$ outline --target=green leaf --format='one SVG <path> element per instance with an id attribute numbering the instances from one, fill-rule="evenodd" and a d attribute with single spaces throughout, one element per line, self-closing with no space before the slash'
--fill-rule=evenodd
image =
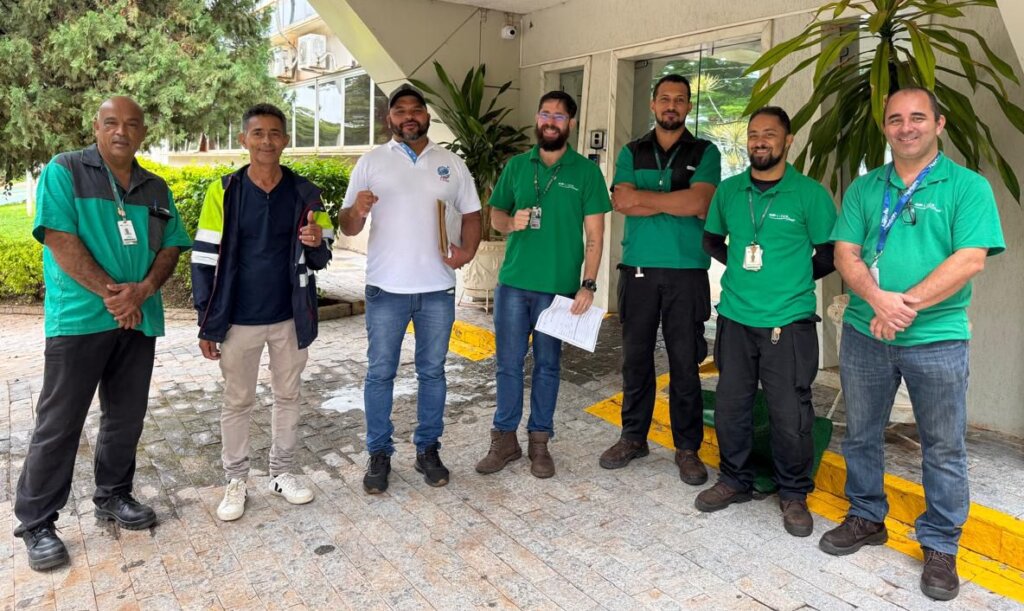
<path id="1" fill-rule="evenodd" d="M 918 69 L 921 85 L 927 89 L 933 90 L 935 86 L 935 66 L 936 60 L 929 41 L 924 33 L 914 23 L 908 24 L 910 37 L 914 53 L 914 61 Z"/>
<path id="2" fill-rule="evenodd" d="M 883 129 L 884 119 L 884 105 L 889 92 L 890 77 L 888 67 L 890 48 L 887 44 L 883 44 L 876 51 L 875 57 L 872 63 L 869 77 L 872 91 L 871 102 L 872 114 L 879 129 Z"/>

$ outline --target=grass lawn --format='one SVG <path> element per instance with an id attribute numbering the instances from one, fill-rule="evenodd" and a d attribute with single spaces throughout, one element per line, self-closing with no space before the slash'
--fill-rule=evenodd
<path id="1" fill-rule="evenodd" d="M 33 218 L 26 215 L 24 203 L 19 203 L 0 206 L 0 238 L 5 238 L 18 241 L 22 240 L 29 241 L 33 240 L 31 233 L 33 222 Z"/>

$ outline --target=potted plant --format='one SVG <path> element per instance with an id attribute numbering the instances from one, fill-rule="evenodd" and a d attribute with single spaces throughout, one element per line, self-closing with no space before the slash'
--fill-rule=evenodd
<path id="1" fill-rule="evenodd" d="M 482 64 L 468 70 L 460 85 L 455 83 L 440 64 L 435 60 L 434 67 L 441 85 L 440 92 L 420 80 L 410 79 L 413 84 L 424 92 L 428 102 L 438 113 L 441 119 L 453 134 L 453 141 L 441 144 L 463 158 L 474 179 L 482 205 L 482 241 L 475 257 L 463 271 L 463 286 L 470 297 L 486 297 L 496 286 L 497 274 L 503 260 L 505 244 L 500 235 L 491 228 L 488 200 L 500 173 L 508 159 L 526 149 L 528 145 L 527 127 L 513 127 L 505 122 L 513 108 L 497 106 L 499 99 L 511 86 L 511 81 L 502 84 L 492 96 L 488 96 L 485 82 L 486 66 Z"/>
<path id="2" fill-rule="evenodd" d="M 1009 100 L 1005 80 L 1020 85 L 1012 67 L 993 52 L 982 35 L 956 23 L 967 7 L 996 8 L 996 0 L 873 0 L 856 3 L 850 0 L 827 3 L 818 10 L 814 20 L 802 33 L 769 49 L 747 72 L 761 72 L 746 110 L 747 114 L 768 103 L 782 89 L 790 76 L 814 65 L 812 95 L 793 117 L 793 131 L 805 126 L 820 108 L 822 115 L 812 123 L 807 143 L 793 164 L 802 171 L 809 160 L 808 175 L 819 180 L 829 174 L 831 190 L 836 193 L 842 175 L 856 176 L 863 162 L 869 170 L 883 165 L 886 143 L 882 130 L 884 106 L 887 95 L 907 86 L 919 86 L 935 91 L 947 121 L 945 131 L 951 144 L 964 156 L 966 166 L 977 171 L 983 158 L 995 166 L 1010 193 L 1020 202 L 1020 185 L 1014 171 L 997 148 L 988 125 L 976 113 L 970 96 L 961 92 L 963 82 L 976 92 L 979 86 L 991 92 L 1010 123 L 1024 134 L 1024 110 Z M 793 70 L 775 80 L 772 69 L 783 60 L 821 44 L 821 52 L 801 60 Z M 955 35 L 976 41 L 985 57 L 983 61 L 972 56 L 968 45 Z M 855 48 L 851 57 L 843 59 L 845 48 Z M 937 62 L 942 55 L 948 56 L 954 62 Z"/>

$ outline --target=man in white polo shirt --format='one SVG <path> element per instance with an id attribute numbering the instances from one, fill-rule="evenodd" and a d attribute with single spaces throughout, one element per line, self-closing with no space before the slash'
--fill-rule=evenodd
<path id="1" fill-rule="evenodd" d="M 378 494 L 387 490 L 394 429 L 391 419 L 394 379 L 397 371 L 402 343 L 409 321 L 413 322 L 416 342 L 415 365 L 418 382 L 417 405 L 418 424 L 413 437 L 417 454 L 415 468 L 430 486 L 444 486 L 450 477 L 438 454 L 446 395 L 445 360 L 454 319 L 454 271 L 473 259 L 481 236 L 480 203 L 471 174 L 461 158 L 426 138 L 430 119 L 423 95 L 410 85 L 402 85 L 390 96 L 388 122 L 394 139 L 361 157 L 352 172 L 339 221 L 344 235 L 357 235 L 372 214 L 368 246 L 365 295 L 368 338 L 368 372 L 363 386 L 367 429 L 366 441 L 369 459 L 363 483 L 366 493 Z M 452 245 L 446 258 L 439 250 L 438 201 L 445 202 L 462 213 L 461 246 Z"/>

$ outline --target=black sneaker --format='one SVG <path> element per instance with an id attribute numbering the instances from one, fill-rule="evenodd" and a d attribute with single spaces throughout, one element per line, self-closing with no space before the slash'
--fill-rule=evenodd
<path id="1" fill-rule="evenodd" d="M 122 527 L 129 530 L 142 530 L 148 528 L 156 522 L 156 515 L 152 508 L 139 502 L 127 493 L 121 493 L 96 503 L 95 518 L 115 521 Z"/>
<path id="2" fill-rule="evenodd" d="M 53 524 L 46 523 L 24 532 L 21 536 L 27 548 L 28 562 L 30 569 L 40 571 L 58 567 L 68 563 L 69 557 L 67 550 L 60 538 L 56 534 Z"/>
<path id="3" fill-rule="evenodd" d="M 364 476 L 363 482 L 364 490 L 369 494 L 379 494 L 385 492 L 388 487 L 388 477 L 391 470 L 390 456 L 383 452 L 378 452 L 370 455 L 367 465 L 367 470 Z"/>
<path id="4" fill-rule="evenodd" d="M 449 482 L 450 472 L 443 464 L 439 456 L 439 444 L 434 444 L 426 449 L 424 453 L 417 453 L 417 455 L 414 467 L 416 471 L 424 475 L 424 481 L 429 485 L 433 487 L 440 487 L 445 485 Z"/>

